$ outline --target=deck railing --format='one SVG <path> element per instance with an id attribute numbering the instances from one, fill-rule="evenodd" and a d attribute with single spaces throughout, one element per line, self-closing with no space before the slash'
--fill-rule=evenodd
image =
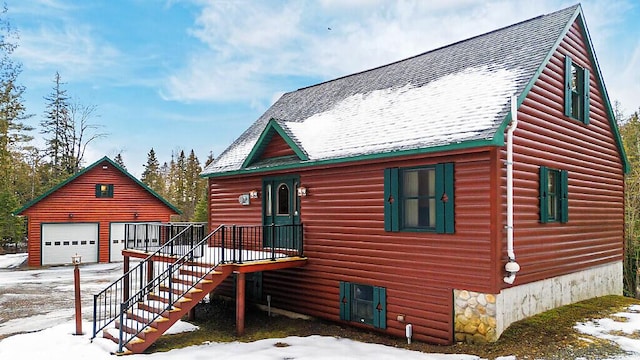
<path id="1" fill-rule="evenodd" d="M 173 256 L 184 253 L 185 247 L 189 249 L 199 240 L 204 238 L 207 234 L 206 223 L 131 223 L 125 224 L 125 249 L 142 251 L 147 253 L 162 248 L 162 254 Z M 169 246 L 163 246 L 169 242 Z"/>
<path id="2" fill-rule="evenodd" d="M 197 230 L 192 232 L 192 227 L 186 227 L 123 276 L 100 293 L 94 296 L 94 323 L 92 339 L 118 317 L 120 322 L 119 331 L 119 353 L 123 350 L 124 346 L 143 331 L 164 313 L 172 308 L 176 302 L 221 264 L 235 263 L 239 264 L 254 261 L 273 260 L 296 256 L 303 257 L 303 224 L 287 225 L 272 225 L 251 226 L 221 225 L 205 237 L 198 241 L 191 239 L 187 241 L 188 234 L 198 234 Z M 136 306 L 141 302 L 149 299 L 151 294 L 165 293 L 168 297 L 168 302 L 160 302 L 162 308 L 157 308 L 150 312 Z M 151 261 L 157 254 L 168 255 L 173 255 L 174 262 Z M 136 318 L 135 322 L 125 323 L 127 315 Z M 175 283 L 173 279 L 180 273 L 181 283 Z M 137 290 L 133 292 L 130 283 L 138 283 Z M 124 326 L 129 328 L 129 332 L 123 331 Z"/>
<path id="3" fill-rule="evenodd" d="M 180 226 L 173 224 L 147 223 L 125 224 L 125 234 L 127 234 L 127 229 L 133 230 L 133 234 L 141 235 L 144 228 L 146 236 L 154 234 L 160 234 L 160 237 L 168 237 L 161 246 L 155 246 L 155 250 L 151 252 L 148 256 L 131 269 L 125 269 L 125 273 L 99 293 L 94 295 L 93 324 L 93 334 L 92 339 L 95 338 L 96 334 L 117 319 L 120 313 L 119 304 L 130 297 L 130 294 L 136 294 L 149 280 L 153 278 L 153 274 L 161 270 L 163 263 L 154 263 L 147 261 L 157 255 L 173 252 L 174 243 L 184 239 L 185 234 L 191 234 L 194 224 L 180 224 Z M 148 239 L 141 237 L 142 243 L 149 243 Z"/>

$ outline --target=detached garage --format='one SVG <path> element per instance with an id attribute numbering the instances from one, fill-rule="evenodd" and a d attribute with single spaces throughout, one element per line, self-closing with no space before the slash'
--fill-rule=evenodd
<path id="1" fill-rule="evenodd" d="M 82 255 L 82 263 L 123 261 L 121 251 L 124 245 L 124 224 L 136 222 L 169 222 L 172 215 L 180 214 L 179 210 L 106 156 L 58 185 L 25 206 L 15 214 L 28 217 L 28 265 L 32 266 L 69 264 L 74 254 Z"/>

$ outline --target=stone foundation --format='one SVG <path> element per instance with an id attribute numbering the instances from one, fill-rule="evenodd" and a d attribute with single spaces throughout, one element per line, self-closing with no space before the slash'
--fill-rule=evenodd
<path id="1" fill-rule="evenodd" d="M 497 311 L 496 302 L 496 296 L 492 294 L 486 294 L 463 290 L 454 290 L 455 316 L 455 339 L 457 342 L 478 343 L 483 343 L 496 341 L 498 337 L 496 329 L 497 322 L 496 315 Z"/>
<path id="2" fill-rule="evenodd" d="M 482 343 L 496 341 L 505 329 L 514 322 L 554 308 L 595 297 L 613 294 L 621 296 L 623 287 L 622 262 L 616 262 L 595 267 L 574 273 L 531 283 L 506 288 L 496 295 L 457 289 L 453 291 L 454 309 L 454 322 L 455 342 Z"/>

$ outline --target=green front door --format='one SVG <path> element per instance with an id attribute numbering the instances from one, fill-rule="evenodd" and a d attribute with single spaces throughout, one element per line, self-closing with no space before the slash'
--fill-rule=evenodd
<path id="1" fill-rule="evenodd" d="M 289 242 L 293 241 L 294 227 L 284 225 L 294 225 L 300 223 L 300 214 L 299 203 L 297 195 L 297 189 L 299 185 L 299 177 L 281 177 L 279 178 L 268 178 L 263 181 L 263 219 L 265 246 L 269 247 L 273 246 L 281 248 L 293 248 L 294 244 Z M 276 240 L 274 245 L 272 238 Z M 275 225 L 272 230 L 271 225 Z"/>

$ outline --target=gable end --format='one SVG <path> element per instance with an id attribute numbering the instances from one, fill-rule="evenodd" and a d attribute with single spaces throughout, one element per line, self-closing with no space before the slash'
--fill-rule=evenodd
<path id="1" fill-rule="evenodd" d="M 275 119 L 270 119 L 267 125 L 261 134 L 251 151 L 242 164 L 242 168 L 246 168 L 260 160 L 279 157 L 295 155 L 301 161 L 305 161 L 309 160 L 308 155 L 302 149 Z"/>

